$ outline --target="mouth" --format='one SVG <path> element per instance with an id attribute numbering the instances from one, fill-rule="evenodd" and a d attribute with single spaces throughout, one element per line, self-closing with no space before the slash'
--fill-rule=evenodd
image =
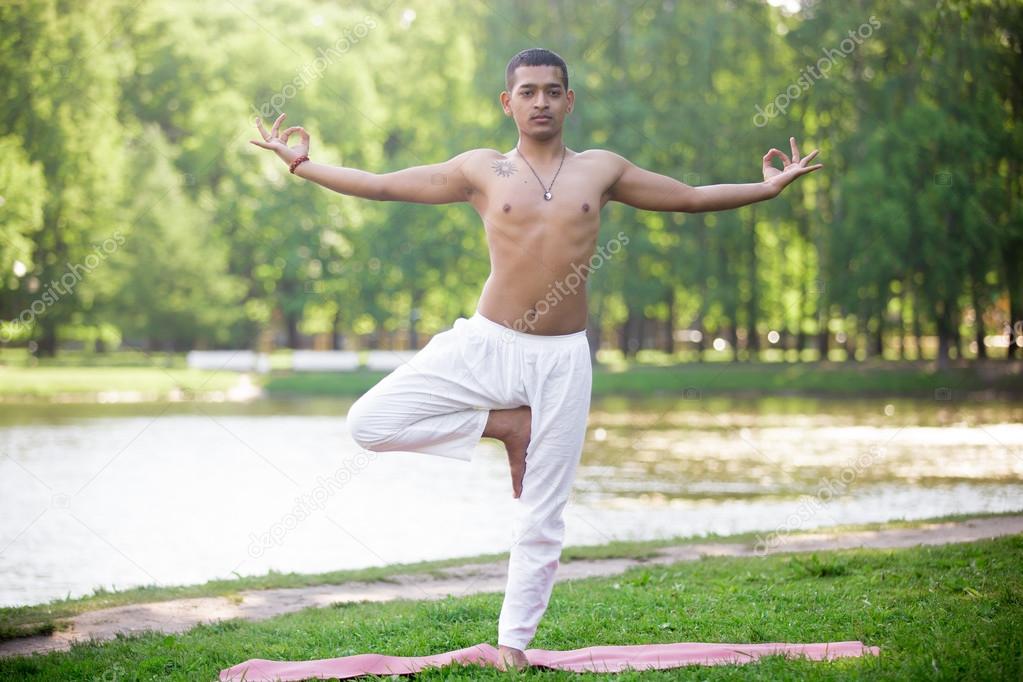
<path id="1" fill-rule="evenodd" d="M 539 122 L 549 122 L 553 119 L 551 116 L 543 115 L 532 117 L 531 120 Z"/>

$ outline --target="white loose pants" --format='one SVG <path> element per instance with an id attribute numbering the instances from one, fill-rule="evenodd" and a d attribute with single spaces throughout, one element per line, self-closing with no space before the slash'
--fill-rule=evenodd
<path id="1" fill-rule="evenodd" d="M 358 399 L 348 411 L 348 427 L 356 443 L 370 451 L 412 451 L 470 461 L 492 410 L 530 405 L 532 422 L 521 495 L 516 500 L 507 584 L 498 627 L 498 644 L 526 650 L 549 603 L 562 549 L 565 529 L 563 515 L 583 447 L 590 405 L 592 370 L 585 330 L 566 335 L 546 336 L 517 331 L 484 317 L 477 310 L 471 317 L 457 319 L 452 328 L 434 336 L 424 348 Z"/>

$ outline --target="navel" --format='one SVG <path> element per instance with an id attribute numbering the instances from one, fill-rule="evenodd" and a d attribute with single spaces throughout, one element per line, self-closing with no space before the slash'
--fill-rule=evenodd
<path id="1" fill-rule="evenodd" d="M 582 206 L 583 213 L 584 212 L 588 212 L 590 209 L 590 207 L 588 203 L 584 203 Z"/>
<path id="2" fill-rule="evenodd" d="M 511 208 L 510 204 L 505 203 L 503 206 L 503 211 L 507 213 L 508 212 L 510 212 Z"/>

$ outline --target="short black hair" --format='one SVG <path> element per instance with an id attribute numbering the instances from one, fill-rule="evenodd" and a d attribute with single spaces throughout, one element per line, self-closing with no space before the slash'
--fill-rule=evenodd
<path id="1" fill-rule="evenodd" d="M 568 68 L 566 63 L 558 54 L 543 48 L 530 48 L 521 51 L 510 60 L 506 69 L 506 85 L 507 91 L 511 92 L 514 86 L 515 70 L 520 66 L 555 66 L 560 68 L 562 73 L 562 81 L 564 88 L 568 90 Z"/>

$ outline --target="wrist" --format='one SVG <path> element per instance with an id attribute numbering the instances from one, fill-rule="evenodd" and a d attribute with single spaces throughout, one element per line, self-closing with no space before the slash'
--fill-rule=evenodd
<path id="1" fill-rule="evenodd" d="M 763 184 L 765 185 L 769 193 L 768 198 L 774 198 L 780 194 L 784 186 L 776 178 L 780 176 L 776 176 L 770 179 L 765 180 Z"/>
<path id="2" fill-rule="evenodd" d="M 296 168 L 300 166 L 301 164 L 310 160 L 308 154 L 300 154 L 302 155 L 297 155 L 290 161 L 289 166 L 289 170 L 292 174 L 296 174 Z"/>

